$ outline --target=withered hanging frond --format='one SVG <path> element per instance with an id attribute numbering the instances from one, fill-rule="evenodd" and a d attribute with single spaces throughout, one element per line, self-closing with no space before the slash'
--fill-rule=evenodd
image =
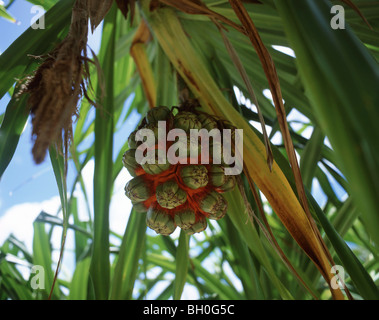
<path id="1" fill-rule="evenodd" d="M 33 128 L 32 133 L 34 144 L 32 151 L 35 162 L 40 163 L 44 160 L 47 150 L 52 142 L 63 139 L 65 147 L 72 136 L 72 127 L 73 117 L 77 115 L 78 102 L 83 95 L 87 96 L 86 91 L 86 85 L 89 79 L 88 61 L 86 50 L 88 30 L 88 21 L 89 17 L 86 5 L 87 1 L 83 0 L 77 0 L 72 10 L 72 18 L 69 32 L 65 39 L 51 52 L 47 55 L 42 57 L 44 61 L 35 72 L 34 75 L 28 78 L 22 93 L 29 93 L 28 104 L 32 117 L 32 122 Z M 69 151 L 65 149 L 65 154 Z"/>

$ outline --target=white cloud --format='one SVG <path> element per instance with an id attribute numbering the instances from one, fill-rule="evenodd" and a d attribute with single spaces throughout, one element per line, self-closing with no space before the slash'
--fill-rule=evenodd
<path id="1" fill-rule="evenodd" d="M 124 188 L 126 183 L 132 178 L 125 168 L 123 168 L 120 173 L 117 177 L 115 181 L 114 188 L 114 192 L 112 196 L 110 207 L 110 229 L 115 232 L 122 235 L 124 233 L 130 213 L 132 205 L 130 200 L 125 196 Z"/>
<path id="2" fill-rule="evenodd" d="M 294 53 L 293 49 L 289 48 L 290 47 L 276 45 L 272 45 L 272 49 L 273 47 L 274 49 L 290 56 L 295 58 L 296 57 L 295 55 L 295 51 Z"/>
<path id="3" fill-rule="evenodd" d="M 295 121 L 303 123 L 309 123 L 310 121 L 307 117 L 298 110 L 294 108 L 290 112 L 287 116 L 287 121 L 290 122 Z"/>
<path id="4" fill-rule="evenodd" d="M 32 246 L 33 232 L 33 222 L 42 210 L 49 213 L 55 213 L 59 209 L 60 201 L 59 196 L 55 196 L 50 199 L 40 202 L 29 202 L 16 205 L 8 209 L 0 218 L 0 245 L 12 234 L 19 240 L 24 242 L 28 249 L 31 250 Z"/>
<path id="5" fill-rule="evenodd" d="M 28 250 L 32 253 L 33 239 L 33 223 L 41 211 L 54 215 L 57 213 L 60 207 L 60 198 L 58 195 L 41 202 L 28 202 L 16 205 L 8 209 L 0 218 L 0 245 L 12 234 L 19 240 L 25 243 Z M 116 179 L 110 207 L 110 226 L 111 230 L 119 234 L 123 235 L 128 220 L 131 208 L 131 203 L 124 193 L 124 187 L 126 183 L 131 177 L 126 170 L 122 170 Z M 74 239 L 74 232 L 69 229 L 66 236 L 65 249 L 60 273 L 60 277 L 69 280 L 72 274 L 75 263 L 74 248 L 75 244 Z M 91 218 L 93 219 L 93 186 L 94 162 L 92 159 L 83 169 L 82 176 L 86 190 Z M 52 259 L 55 265 L 59 259 L 62 235 L 62 228 L 58 227 L 53 230 L 51 239 L 52 249 Z M 77 199 L 79 219 L 84 221 L 89 219 L 88 214 L 88 210 L 83 192 L 78 185 L 74 194 Z M 61 211 L 59 215 L 62 219 Z"/>
<path id="6" fill-rule="evenodd" d="M 41 202 L 28 202 L 16 205 L 8 209 L 0 218 L 0 245 L 12 234 L 18 239 L 24 242 L 30 250 L 32 248 L 33 230 L 33 222 L 42 210 L 53 215 L 59 210 L 60 202 L 58 195 Z M 123 234 L 128 220 L 131 208 L 131 203 L 124 193 L 124 187 L 126 183 L 131 177 L 126 170 L 122 170 L 116 179 L 110 207 L 110 226 L 111 230 L 119 234 Z M 83 181 L 86 189 L 90 213 L 93 219 L 93 183 L 94 161 L 90 160 L 82 172 Z M 78 201 L 78 207 L 79 219 L 84 220 L 88 220 L 88 211 L 84 195 L 79 186 L 74 193 Z M 52 243 L 54 248 L 59 248 L 60 244 L 61 230 L 55 230 L 53 236 Z"/>

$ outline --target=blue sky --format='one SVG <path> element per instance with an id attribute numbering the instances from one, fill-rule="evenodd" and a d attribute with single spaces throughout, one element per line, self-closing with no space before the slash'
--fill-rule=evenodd
<path id="1" fill-rule="evenodd" d="M 28 123 L 20 139 L 17 149 L 11 162 L 5 172 L 0 182 L 0 217 L 4 214 L 7 209 L 19 203 L 40 201 L 48 199 L 57 194 L 57 187 L 48 156 L 41 165 L 34 164 L 31 153 L 32 144 L 31 131 L 32 127 L 29 119 Z M 0 18 L 0 28 L 1 32 L 0 43 L 0 52 L 4 52 L 10 44 L 30 26 L 30 21 L 36 13 L 32 13 L 32 4 L 24 0 L 16 0 L 8 10 L 17 21 L 15 24 L 4 19 Z M 101 33 L 101 25 L 89 39 L 89 44 L 96 53 L 99 47 L 99 40 Z M 9 95 L 5 95 L 0 101 L 0 113 L 4 112 L 10 99 Z"/>
<path id="2" fill-rule="evenodd" d="M 36 165 L 33 160 L 31 152 L 33 144 L 31 134 L 32 126 L 29 118 L 14 155 L 0 182 L 0 246 L 11 232 L 30 248 L 33 231 L 32 227 L 34 219 L 43 210 L 51 214 L 56 214 L 59 209 L 58 189 L 48 155 L 42 164 Z M 31 11 L 32 5 L 24 0 L 16 0 L 9 9 L 9 13 L 16 17 L 17 23 L 12 23 L 0 17 L 0 28 L 1 32 L 0 43 L 0 52 L 4 52 L 12 42 L 28 28 L 35 13 Z M 116 180 L 111 206 L 110 221 L 111 230 L 120 234 L 124 232 L 131 206 L 130 201 L 124 194 L 123 187 L 130 177 L 125 168 Z M 125 124 L 117 123 L 114 139 L 114 150 L 113 159 L 115 159 L 119 150 L 141 117 L 137 112 L 132 112 Z M 92 159 L 82 173 L 91 208 L 93 201 L 93 175 L 94 163 Z M 89 34 L 88 45 L 95 53 L 99 51 L 102 27 L 102 23 L 94 32 Z M 83 220 L 88 220 L 88 214 L 83 195 L 79 189 L 75 194 L 78 198 L 78 204 Z M 69 166 L 68 177 L 68 188 L 70 191 L 74 177 L 75 171 L 74 166 Z M 0 101 L 0 114 L 4 112 L 10 99 L 9 95 L 5 95 Z M 123 119 L 132 100 L 132 95 L 125 103 L 125 107 L 120 119 Z M 54 237 L 56 249 L 60 247 L 60 235 Z M 90 145 L 93 141 L 93 134 L 88 137 L 85 143 Z M 90 112 L 89 118 L 93 118 L 95 114 L 94 107 Z M 84 148 L 81 144 L 80 149 Z"/>
<path id="3" fill-rule="evenodd" d="M 29 122 L 20 140 L 20 141 L 13 159 L 2 177 L 0 184 L 0 216 L 13 205 L 24 202 L 44 200 L 56 194 L 56 184 L 51 167 L 47 161 L 37 167 L 32 160 L 31 153 L 32 142 L 31 139 L 31 126 Z M 16 0 L 8 11 L 17 19 L 18 23 L 12 23 L 4 19 L 0 19 L 0 28 L 1 32 L 0 43 L 0 52 L 4 52 L 11 43 L 29 27 L 30 21 L 35 14 L 31 13 L 32 4 L 26 1 L 20 0 Z M 0 101 L 0 112 L 3 113 L 9 100 L 9 95 L 5 95 Z M 41 192 L 42 185 L 45 192 Z"/>

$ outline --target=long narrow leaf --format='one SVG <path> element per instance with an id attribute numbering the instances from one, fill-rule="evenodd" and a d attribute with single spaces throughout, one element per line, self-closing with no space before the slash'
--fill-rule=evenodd
<path id="1" fill-rule="evenodd" d="M 88 278 L 88 274 L 91 260 L 89 256 L 77 263 L 73 277 L 71 281 L 70 286 L 69 300 L 86 300 L 87 298 Z"/>
<path id="2" fill-rule="evenodd" d="M 91 280 L 93 284 L 95 293 L 97 299 L 107 299 L 109 294 L 110 280 L 109 239 L 109 207 L 112 189 L 112 174 L 113 136 L 113 129 L 114 81 L 114 65 L 115 43 L 115 23 L 117 15 L 116 6 L 114 5 L 105 18 L 102 40 L 102 45 L 99 58 L 106 82 L 104 96 L 100 103 L 100 107 L 96 109 L 95 130 L 95 160 L 94 183 L 94 235 L 92 257 L 90 271 Z M 101 97 L 101 88 L 99 87 L 97 96 Z"/>
<path id="3" fill-rule="evenodd" d="M 0 129 L 0 179 L 1 177 L 11 161 L 18 144 L 21 135 L 26 125 L 29 113 L 26 107 L 26 97 L 24 96 L 19 100 L 14 97 L 12 98 L 7 107 Z"/>
<path id="4" fill-rule="evenodd" d="M 34 222 L 33 226 L 34 230 L 33 245 L 33 264 L 37 266 L 41 266 L 43 271 L 41 275 L 44 277 L 44 288 L 42 288 L 42 295 L 43 299 L 47 299 L 51 294 L 51 290 L 53 287 L 54 278 L 54 274 L 52 270 L 52 263 L 50 243 L 48 235 L 45 229 L 45 224 L 38 222 Z M 59 290 L 56 285 L 52 291 L 53 295 L 50 297 L 53 299 L 59 298 Z"/>
<path id="5" fill-rule="evenodd" d="M 146 227 L 146 215 L 142 213 L 137 213 L 132 210 L 122 242 L 112 281 L 112 287 L 110 297 L 110 299 L 125 300 L 131 299 L 139 265 L 139 259 L 143 249 L 143 245 L 145 241 Z"/>
<path id="6" fill-rule="evenodd" d="M 175 276 L 174 285 L 173 300 L 179 300 L 182 294 L 183 290 L 186 280 L 188 270 L 189 256 L 189 236 L 183 231 L 180 232 L 178 247 L 177 249 L 176 262 L 176 269 Z"/>
<path id="7" fill-rule="evenodd" d="M 62 145 L 58 146 L 58 144 L 54 144 L 56 145 L 51 146 L 49 152 L 52 165 L 59 192 L 63 217 L 63 228 L 62 232 L 60 253 L 52 286 L 49 298 L 51 297 L 58 274 L 61 262 L 63 255 L 67 233 L 68 223 L 68 208 L 67 189 L 66 174 L 65 170 L 66 166 L 65 161 L 63 156 L 63 152 Z"/>
<path id="8" fill-rule="evenodd" d="M 379 96 L 377 85 L 379 81 L 379 66 L 364 46 L 357 38 L 348 26 L 344 29 L 333 30 L 330 25 L 330 4 L 325 1 L 311 1 L 307 0 L 299 2 L 290 0 L 276 1 L 279 12 L 282 16 L 288 37 L 295 51 L 300 74 L 307 90 L 313 106 L 320 116 L 320 122 L 336 153 L 343 172 L 349 181 L 354 200 L 357 204 L 375 242 L 379 244 L 379 235 L 376 230 L 379 223 L 379 203 L 376 198 L 379 193 L 378 175 L 379 154 L 377 144 L 379 137 L 379 131 L 375 121 L 379 116 L 378 110 Z M 315 31 L 323 30 L 322 34 Z"/>

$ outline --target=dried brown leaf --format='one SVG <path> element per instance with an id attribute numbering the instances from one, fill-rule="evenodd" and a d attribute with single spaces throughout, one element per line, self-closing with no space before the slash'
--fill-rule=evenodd
<path id="1" fill-rule="evenodd" d="M 268 222 L 264 212 L 263 205 L 259 197 L 254 183 L 248 173 L 246 166 L 244 166 L 244 170 L 249 184 L 250 189 L 254 197 L 255 202 L 257 205 L 260 215 L 262 218 L 263 224 L 260 220 L 256 215 L 252 209 L 246 195 L 241 176 L 236 176 L 237 181 L 237 185 L 239 189 L 249 216 L 252 225 L 255 221 L 258 225 L 267 239 L 285 264 L 295 277 L 314 298 L 318 299 L 303 279 L 298 273 L 289 260 L 281 248 L 274 235 Z"/>
<path id="2" fill-rule="evenodd" d="M 135 0 L 116 0 L 116 2 L 117 6 L 122 13 L 125 18 L 126 19 L 129 12 L 130 10 L 131 18 L 131 24 L 133 21 L 135 10 Z"/>
<path id="3" fill-rule="evenodd" d="M 110 9 L 113 3 L 113 0 L 87 0 L 87 7 L 92 31 L 92 33 L 101 22 L 104 18 L 107 13 Z"/>
<path id="4" fill-rule="evenodd" d="M 362 19 L 367 25 L 370 29 L 374 29 L 372 27 L 366 18 L 356 5 L 350 0 L 340 0 L 344 3 L 351 7 Z"/>
<path id="5" fill-rule="evenodd" d="M 147 25 L 144 20 L 142 20 L 134 36 L 130 50 L 130 53 L 135 63 L 141 79 L 143 88 L 150 108 L 156 107 L 156 87 L 154 77 L 151 66 L 146 53 L 145 43 L 149 40 L 151 36 L 150 31 Z"/>
<path id="6" fill-rule="evenodd" d="M 129 0 L 116 0 L 116 3 L 118 8 L 122 13 L 126 20 L 129 10 Z"/>
<path id="7" fill-rule="evenodd" d="M 291 167 L 294 175 L 296 187 L 300 202 L 304 210 L 311 227 L 321 246 L 323 252 L 319 252 L 317 248 L 310 247 L 304 234 L 299 234 L 291 233 L 294 238 L 318 267 L 325 279 L 330 279 L 330 270 L 327 270 L 326 264 L 323 259 L 326 258 L 333 264 L 333 260 L 321 236 L 311 215 L 308 204 L 300 171 L 291 137 L 289 131 L 286 119 L 286 115 L 283 103 L 279 80 L 274 63 L 269 53 L 264 45 L 254 24 L 248 13 L 240 0 L 228 0 L 231 6 L 244 27 L 244 32 L 251 42 L 258 55 L 267 78 L 272 95 L 278 120 Z M 282 216 L 281 220 L 287 227 L 291 227 L 291 217 Z M 342 293 L 336 289 L 332 291 L 336 298 L 343 298 Z"/>
<path id="8" fill-rule="evenodd" d="M 72 18 L 69 32 L 65 39 L 51 52 L 46 56 L 43 57 L 44 61 L 35 72 L 27 81 L 22 93 L 29 93 L 28 104 L 32 117 L 32 123 L 33 127 L 32 134 L 34 141 L 34 145 L 32 151 L 35 162 L 39 163 L 43 161 L 46 155 L 47 150 L 52 143 L 62 140 L 65 146 L 68 146 L 68 142 L 72 137 L 72 127 L 73 117 L 77 115 L 77 107 L 79 99 L 86 94 L 86 87 L 88 76 L 88 60 L 86 57 L 86 47 L 88 31 L 88 14 L 85 0 L 77 0 L 72 10 Z M 67 148 L 65 151 L 67 157 Z"/>
<path id="9" fill-rule="evenodd" d="M 255 104 L 262 129 L 263 136 L 266 150 L 267 159 L 267 163 L 271 171 L 272 170 L 273 158 L 270 141 L 267 134 L 265 123 L 262 112 L 261 112 L 259 104 L 254 92 L 252 85 L 245 69 L 235 49 L 224 32 L 220 24 L 216 21 L 214 21 L 220 32 L 224 42 L 224 44 L 230 56 L 233 63 L 240 74 L 242 79 L 246 86 L 248 92 L 253 103 Z"/>
<path id="10" fill-rule="evenodd" d="M 160 0 L 160 2 L 173 7 L 182 11 L 189 14 L 197 14 L 206 15 L 213 18 L 218 20 L 228 25 L 241 32 L 243 32 L 243 28 L 237 24 L 225 17 L 211 10 L 203 4 L 201 0 Z"/>
<path id="11" fill-rule="evenodd" d="M 150 12 L 151 11 L 154 11 L 155 10 L 161 6 L 160 1 L 161 0 L 151 0 L 149 7 Z"/>

